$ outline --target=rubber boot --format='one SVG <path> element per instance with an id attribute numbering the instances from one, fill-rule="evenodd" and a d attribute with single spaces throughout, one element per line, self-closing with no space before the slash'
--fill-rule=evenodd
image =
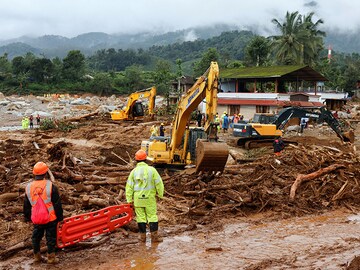
<path id="1" fill-rule="evenodd" d="M 162 236 L 161 238 L 158 234 L 158 231 L 153 231 L 155 232 L 151 232 L 151 239 L 152 243 L 158 242 L 156 243 L 163 242 Z"/>
<path id="2" fill-rule="evenodd" d="M 34 259 L 33 263 L 38 264 L 36 263 L 41 263 L 42 259 L 40 252 L 34 254 Z"/>
<path id="3" fill-rule="evenodd" d="M 145 243 L 146 241 L 146 233 L 139 233 L 139 238 L 138 236 L 139 242 Z"/>
<path id="4" fill-rule="evenodd" d="M 139 233 L 139 242 L 143 242 L 144 244 L 146 241 L 146 223 L 138 223 Z"/>
<path id="5" fill-rule="evenodd" d="M 49 253 L 51 254 L 47 254 L 47 263 L 50 264 L 57 264 L 59 261 L 58 257 L 57 259 L 55 253 Z"/>

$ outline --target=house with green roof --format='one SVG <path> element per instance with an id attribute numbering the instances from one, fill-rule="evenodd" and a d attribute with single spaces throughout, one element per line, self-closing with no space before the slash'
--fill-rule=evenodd
<path id="1" fill-rule="evenodd" d="M 249 67 L 225 69 L 220 69 L 220 81 L 218 99 L 218 109 L 219 113 L 226 111 L 229 115 L 238 114 L 243 115 L 245 119 L 250 119 L 256 113 L 277 113 L 281 108 L 292 106 L 297 106 L 307 108 L 318 108 L 326 105 L 331 109 L 335 109 L 331 107 L 340 107 L 346 102 L 342 93 L 332 98 L 326 99 L 322 99 L 324 84 L 328 79 L 318 72 L 308 66 L 301 65 L 299 66 L 281 66 L 259 67 Z"/>

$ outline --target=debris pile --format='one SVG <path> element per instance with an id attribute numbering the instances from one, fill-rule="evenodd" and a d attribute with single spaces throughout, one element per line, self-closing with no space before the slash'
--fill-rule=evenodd
<path id="1" fill-rule="evenodd" d="M 280 213 L 284 217 L 313 213 L 330 207 L 343 206 L 353 209 L 360 206 L 360 187 L 358 181 L 360 177 L 359 157 L 353 151 L 352 146 L 343 146 L 339 148 L 324 146 L 299 146 L 289 146 L 280 158 L 268 154 L 248 164 L 227 166 L 224 173 L 221 177 L 197 176 L 189 174 L 173 174 L 166 182 L 167 195 L 171 200 L 165 200 L 169 208 L 173 211 L 175 216 L 197 219 L 202 223 L 212 222 L 216 216 L 244 215 L 269 210 Z"/>
<path id="2" fill-rule="evenodd" d="M 162 224 L 209 224 L 225 218 L 271 210 L 283 217 L 313 213 L 330 207 L 345 206 L 354 210 L 360 205 L 358 179 L 360 179 L 359 156 L 356 155 L 352 146 L 329 141 L 327 145 L 321 145 L 319 139 L 317 143 L 287 147 L 281 156 L 276 158 L 271 153 L 263 153 L 252 162 L 244 164 L 227 165 L 222 175 L 196 175 L 193 168 L 180 171 L 172 171 L 165 169 L 158 169 L 165 183 L 165 197 L 159 204 L 159 219 Z M 61 194 L 65 217 L 100 209 L 107 206 L 125 202 L 125 184 L 130 171 L 135 165 L 132 157 L 139 147 L 141 141 L 148 138 L 150 123 L 136 124 L 114 124 L 101 118 L 90 116 L 88 120 L 69 132 L 30 130 L 0 133 L 0 173 L 2 181 L 0 183 L 0 217 L 3 221 L 0 225 L 0 248 L 5 249 L 29 237 L 32 226 L 23 222 L 22 209 L 25 185 L 33 178 L 31 171 L 32 165 L 41 160 L 48 164 Z M 302 136 L 304 142 L 310 140 Z M 294 196 L 290 197 L 292 189 Z M 296 189 L 293 185 L 297 181 Z"/>

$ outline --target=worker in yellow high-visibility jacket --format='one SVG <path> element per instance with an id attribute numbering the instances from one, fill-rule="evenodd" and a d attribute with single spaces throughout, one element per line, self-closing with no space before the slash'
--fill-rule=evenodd
<path id="1" fill-rule="evenodd" d="M 126 187 L 126 199 L 128 203 L 133 203 L 139 230 L 139 240 L 142 242 L 146 242 L 146 226 L 148 222 L 151 235 L 151 242 L 161 242 L 162 240 L 158 234 L 158 223 L 157 208 L 156 195 L 160 198 L 162 198 L 164 193 L 164 187 L 162 179 L 156 169 L 146 163 L 147 153 L 143 150 L 138 150 L 135 155 L 135 159 L 137 163 L 136 167 L 132 170 L 127 180 Z"/>

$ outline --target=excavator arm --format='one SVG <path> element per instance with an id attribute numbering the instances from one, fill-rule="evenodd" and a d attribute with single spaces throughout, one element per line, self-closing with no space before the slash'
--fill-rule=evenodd
<path id="1" fill-rule="evenodd" d="M 204 128 L 206 132 L 210 129 L 210 125 L 213 121 L 216 112 L 217 100 L 217 94 L 219 71 L 218 66 L 216 62 L 212 62 L 209 68 L 203 75 L 199 77 L 195 83 L 179 101 L 175 117 L 173 121 L 172 140 L 169 148 L 174 149 L 179 147 L 188 124 L 188 120 L 191 114 L 198 106 L 202 100 L 206 99 L 206 114 L 207 116 Z"/>
<path id="2" fill-rule="evenodd" d="M 288 121 L 292 118 L 311 118 L 316 119 L 318 123 L 326 122 L 335 132 L 339 138 L 343 141 L 348 142 L 354 142 L 354 133 L 350 130 L 346 132 L 344 131 L 339 122 L 333 115 L 326 107 L 321 107 L 319 112 L 314 112 L 304 109 L 296 107 L 290 107 L 286 108 L 279 112 L 278 118 L 276 119 L 274 123 L 278 129 L 282 130 L 285 126 Z"/>
<path id="3" fill-rule="evenodd" d="M 216 129 L 212 128 L 215 124 L 213 123 L 216 112 L 219 71 L 217 62 L 211 62 L 210 66 L 206 72 L 198 78 L 194 85 L 183 95 L 179 101 L 176 113 L 172 123 L 172 128 L 171 137 L 157 138 L 142 142 L 141 148 L 147 152 L 149 161 L 154 164 L 165 164 L 173 166 L 183 166 L 189 164 L 196 164 L 197 171 L 223 171 L 229 154 L 228 148 L 226 144 L 217 142 Z M 206 122 L 204 128 L 198 127 L 199 128 L 189 127 L 190 115 L 205 98 L 206 105 Z"/>
<path id="4" fill-rule="evenodd" d="M 147 98 L 149 100 L 148 113 L 152 119 L 154 112 L 156 92 L 156 86 L 149 88 L 137 91 L 131 94 L 128 98 L 126 106 L 123 110 L 116 110 L 112 112 L 111 113 L 112 120 L 133 120 L 136 118 L 134 117 L 139 117 L 144 116 L 143 108 L 141 103 L 137 103 L 138 100 Z"/>

